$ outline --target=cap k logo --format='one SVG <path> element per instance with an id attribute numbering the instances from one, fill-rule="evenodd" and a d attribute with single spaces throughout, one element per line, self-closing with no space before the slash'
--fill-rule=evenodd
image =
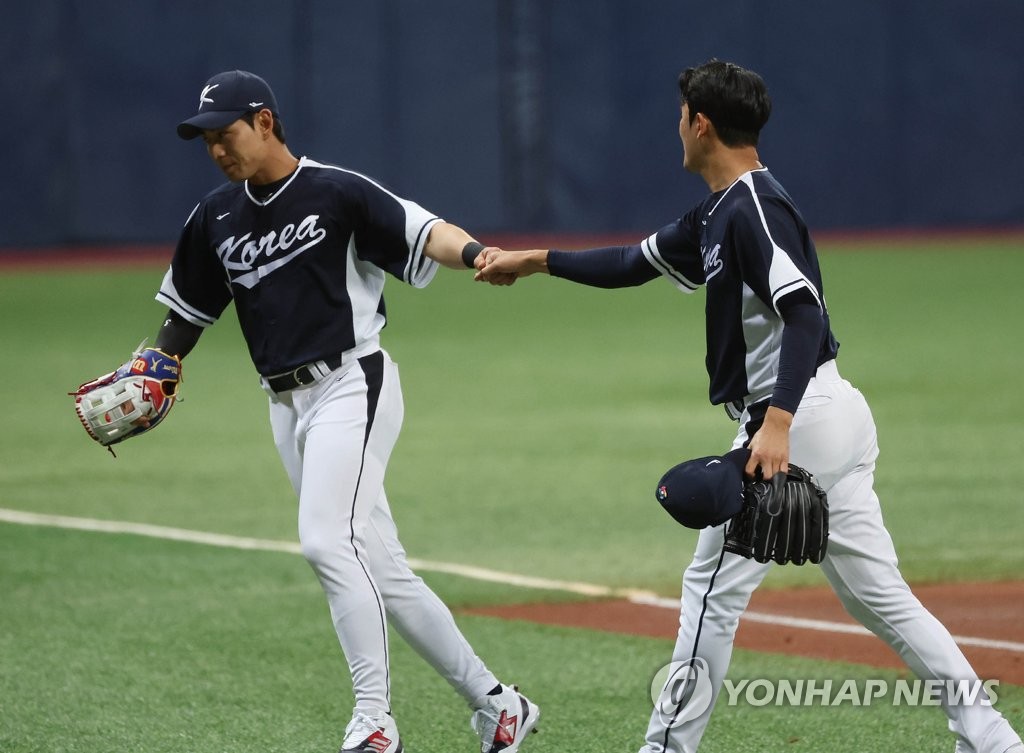
<path id="1" fill-rule="evenodd" d="M 200 96 L 200 100 L 199 109 L 201 109 L 204 103 L 214 103 L 213 99 L 207 96 L 211 91 L 219 86 L 219 84 L 214 84 L 205 86 L 202 91 Z"/>

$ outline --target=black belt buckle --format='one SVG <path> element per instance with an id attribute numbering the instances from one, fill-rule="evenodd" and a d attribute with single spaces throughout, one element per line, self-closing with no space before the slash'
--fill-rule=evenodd
<path id="1" fill-rule="evenodd" d="M 314 382 L 312 373 L 307 365 L 303 365 L 290 372 L 267 378 L 267 383 L 271 390 L 277 393 L 288 391 L 300 386 Z"/>
<path id="2" fill-rule="evenodd" d="M 294 370 L 290 376 L 294 381 L 296 386 L 302 386 L 313 383 L 315 380 L 311 371 L 308 365 L 304 365 Z"/>

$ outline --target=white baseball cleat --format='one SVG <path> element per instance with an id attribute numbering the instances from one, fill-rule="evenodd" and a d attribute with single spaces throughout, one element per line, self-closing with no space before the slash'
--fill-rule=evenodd
<path id="1" fill-rule="evenodd" d="M 540 716 L 539 707 L 519 692 L 517 687 L 502 685 L 502 693 L 487 697 L 486 705 L 476 710 L 471 717 L 470 724 L 481 740 L 481 753 L 517 753 L 524 739 L 532 732 L 536 732 L 535 728 Z"/>
<path id="2" fill-rule="evenodd" d="M 403 748 L 395 721 L 390 715 L 384 712 L 369 714 L 357 709 L 353 713 L 353 717 L 346 728 L 344 741 L 339 753 L 402 753 Z"/>

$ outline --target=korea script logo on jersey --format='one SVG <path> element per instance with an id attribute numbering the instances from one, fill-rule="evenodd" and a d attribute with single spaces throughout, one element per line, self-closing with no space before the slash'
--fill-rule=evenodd
<path id="1" fill-rule="evenodd" d="M 720 256 L 721 244 L 717 244 L 709 250 L 704 246 L 701 247 L 701 252 L 705 277 L 705 282 L 709 281 L 723 269 L 723 262 Z"/>
<path id="2" fill-rule="evenodd" d="M 264 277 L 288 263 L 300 254 L 317 245 L 327 237 L 327 231 L 317 225 L 320 216 L 313 214 L 296 223 L 287 224 L 279 230 L 272 231 L 254 240 L 251 232 L 238 237 L 232 236 L 226 239 L 217 247 L 216 252 L 231 278 L 231 282 L 251 289 Z"/>

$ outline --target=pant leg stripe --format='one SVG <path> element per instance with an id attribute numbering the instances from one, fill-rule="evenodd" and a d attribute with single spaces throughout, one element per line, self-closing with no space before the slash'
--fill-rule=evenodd
<path id="1" fill-rule="evenodd" d="M 382 388 L 384 359 L 382 352 L 378 351 L 358 360 L 366 382 L 367 418 L 359 472 L 352 501 L 352 508 L 350 516 L 350 542 L 353 552 L 373 590 L 378 605 L 384 650 L 385 676 L 388 706 L 387 710 L 390 714 L 390 663 L 388 645 L 386 614 L 380 595 L 367 566 L 362 560 L 355 542 L 355 530 L 354 526 L 356 502 L 360 489 L 367 448 Z"/>
<path id="2" fill-rule="evenodd" d="M 724 547 L 720 554 L 718 562 L 702 600 L 702 607 L 698 622 L 694 640 L 693 648 L 690 659 L 691 665 L 697 657 L 699 642 L 705 615 L 707 610 L 708 600 L 714 587 L 715 581 L 723 563 L 725 552 Z M 666 750 L 668 749 L 669 737 L 675 721 L 685 704 L 685 699 L 681 699 L 677 706 L 672 718 L 666 726 L 665 735 L 662 746 Z"/>

